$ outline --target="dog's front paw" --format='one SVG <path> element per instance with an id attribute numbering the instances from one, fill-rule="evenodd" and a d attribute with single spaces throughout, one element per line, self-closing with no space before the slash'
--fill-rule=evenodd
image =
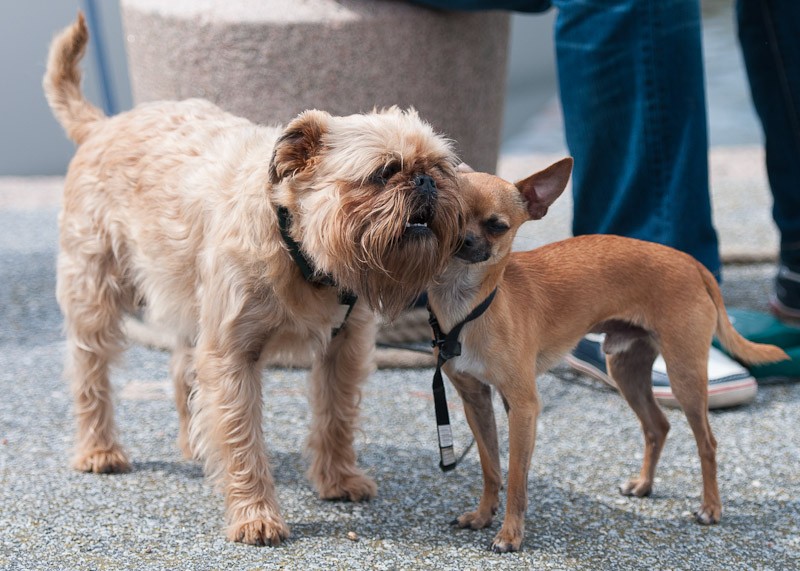
<path id="1" fill-rule="evenodd" d="M 652 483 L 651 481 L 639 478 L 634 478 L 620 485 L 619 490 L 622 495 L 629 496 L 643 497 L 650 496 L 652 492 Z"/>
<path id="2" fill-rule="evenodd" d="M 519 551 L 522 542 L 523 536 L 522 530 L 507 529 L 505 525 L 504 525 L 493 540 L 490 549 L 496 553 L 506 553 Z"/>
<path id="3" fill-rule="evenodd" d="M 355 474 L 340 479 L 320 487 L 319 494 L 321 499 L 330 500 L 344 500 L 356 502 L 361 501 L 368 501 L 375 497 L 377 493 L 377 485 L 372 479 L 363 474 Z"/>
<path id="4" fill-rule="evenodd" d="M 722 510 L 720 505 L 715 505 L 703 504 L 694 514 L 696 521 L 701 524 L 706 525 L 717 524 L 721 518 L 721 512 Z"/>
<path id="5" fill-rule="evenodd" d="M 73 468 L 79 471 L 105 474 L 110 473 L 124 473 L 130 471 L 131 465 L 125 453 L 121 447 L 115 445 L 109 448 L 95 449 L 76 454 L 72 462 Z"/>
<path id="6" fill-rule="evenodd" d="M 465 513 L 452 521 L 451 524 L 462 529 L 469 528 L 475 530 L 486 528 L 491 525 L 493 518 L 493 512 L 484 513 L 479 510 Z"/>
<path id="7" fill-rule="evenodd" d="M 270 513 L 257 518 L 242 522 L 233 522 L 228 526 L 227 535 L 229 540 L 246 544 L 260 546 L 277 546 L 290 535 L 290 530 L 280 515 L 275 513 Z"/>

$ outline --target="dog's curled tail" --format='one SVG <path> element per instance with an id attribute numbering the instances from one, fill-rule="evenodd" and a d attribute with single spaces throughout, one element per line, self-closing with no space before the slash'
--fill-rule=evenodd
<path id="1" fill-rule="evenodd" d="M 761 364 L 781 361 L 790 359 L 788 355 L 780 348 L 774 345 L 755 343 L 744 338 L 736 331 L 730 321 L 726 310 L 718 283 L 712 274 L 698 262 L 697 263 L 707 291 L 717 309 L 717 325 L 716 334 L 723 347 L 734 357 L 748 364 Z"/>
<path id="2" fill-rule="evenodd" d="M 79 11 L 77 19 L 72 25 L 64 29 L 51 43 L 43 85 L 46 98 L 56 118 L 64 128 L 70 139 L 79 144 L 84 140 L 93 124 L 105 117 L 102 111 L 87 101 L 84 97 L 80 87 L 81 75 L 78 65 L 84 54 L 89 40 L 89 34 L 83 13 Z"/>

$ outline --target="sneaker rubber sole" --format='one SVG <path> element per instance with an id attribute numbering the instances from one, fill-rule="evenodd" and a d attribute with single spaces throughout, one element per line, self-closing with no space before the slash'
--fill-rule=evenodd
<path id="1" fill-rule="evenodd" d="M 748 403 L 755 399 L 758 388 L 757 381 L 751 376 L 737 375 L 737 376 L 718 380 L 709 384 L 708 393 L 708 408 L 713 409 L 733 407 Z M 605 370 L 576 357 L 571 353 L 565 357 L 565 361 L 574 369 L 606 384 L 613 389 L 618 390 L 617 386 Z M 671 408 L 681 408 L 668 385 L 653 385 L 653 395 L 661 405 Z"/>

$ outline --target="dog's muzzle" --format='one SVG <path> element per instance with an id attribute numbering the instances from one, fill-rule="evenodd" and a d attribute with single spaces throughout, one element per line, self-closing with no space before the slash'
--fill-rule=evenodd
<path id="1" fill-rule="evenodd" d="M 469 231 L 464 238 L 454 256 L 470 264 L 475 263 L 483 262 L 487 260 L 491 257 L 491 245 L 488 240 L 480 237 Z"/>
<path id="2" fill-rule="evenodd" d="M 413 181 L 415 197 L 415 209 L 406 224 L 405 233 L 405 237 L 421 237 L 430 235 L 432 231 L 429 227 L 434 215 L 434 209 L 438 193 L 437 185 L 434 179 L 427 175 L 417 175 Z"/>
<path id="3" fill-rule="evenodd" d="M 414 180 L 415 190 L 428 200 L 435 201 L 438 192 L 435 180 L 431 177 L 427 175 L 417 175 Z"/>

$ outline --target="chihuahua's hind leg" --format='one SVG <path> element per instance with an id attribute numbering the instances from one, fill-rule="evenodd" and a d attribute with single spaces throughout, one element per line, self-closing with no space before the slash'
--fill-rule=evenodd
<path id="1" fill-rule="evenodd" d="M 642 427 L 645 441 L 644 459 L 638 478 L 631 479 L 620 486 L 620 491 L 623 495 L 643 497 L 651 494 L 656 466 L 670 427 L 668 420 L 655 401 L 652 389 L 651 372 L 653 363 L 657 356 L 658 352 L 650 336 L 644 336 L 630 341 L 623 351 L 608 355 L 607 360 L 610 375 L 617 385 L 620 391 L 639 419 Z M 606 343 L 611 348 L 613 343 Z"/>
<path id="2" fill-rule="evenodd" d="M 708 382 L 707 363 L 711 337 L 709 332 L 708 341 L 696 342 L 699 336 L 690 336 L 694 342 L 683 341 L 686 337 L 670 341 L 669 345 L 664 344 L 662 351 L 666 364 L 672 392 L 684 411 L 695 438 L 700 458 L 703 482 L 703 498 L 701 507 L 695 512 L 696 520 L 702 524 L 711 524 L 719 522 L 722 509 L 717 480 L 716 441 L 712 433 L 707 414 L 708 400 Z"/>
<path id="3" fill-rule="evenodd" d="M 477 444 L 483 476 L 483 491 L 478 508 L 474 511 L 465 513 L 457 518 L 451 523 L 461 528 L 481 529 L 490 525 L 499 505 L 499 492 L 502 485 L 497 430 L 492 401 L 491 387 L 466 374 L 448 372 L 449 377 L 461 396 L 464 406 L 466 417 Z"/>

